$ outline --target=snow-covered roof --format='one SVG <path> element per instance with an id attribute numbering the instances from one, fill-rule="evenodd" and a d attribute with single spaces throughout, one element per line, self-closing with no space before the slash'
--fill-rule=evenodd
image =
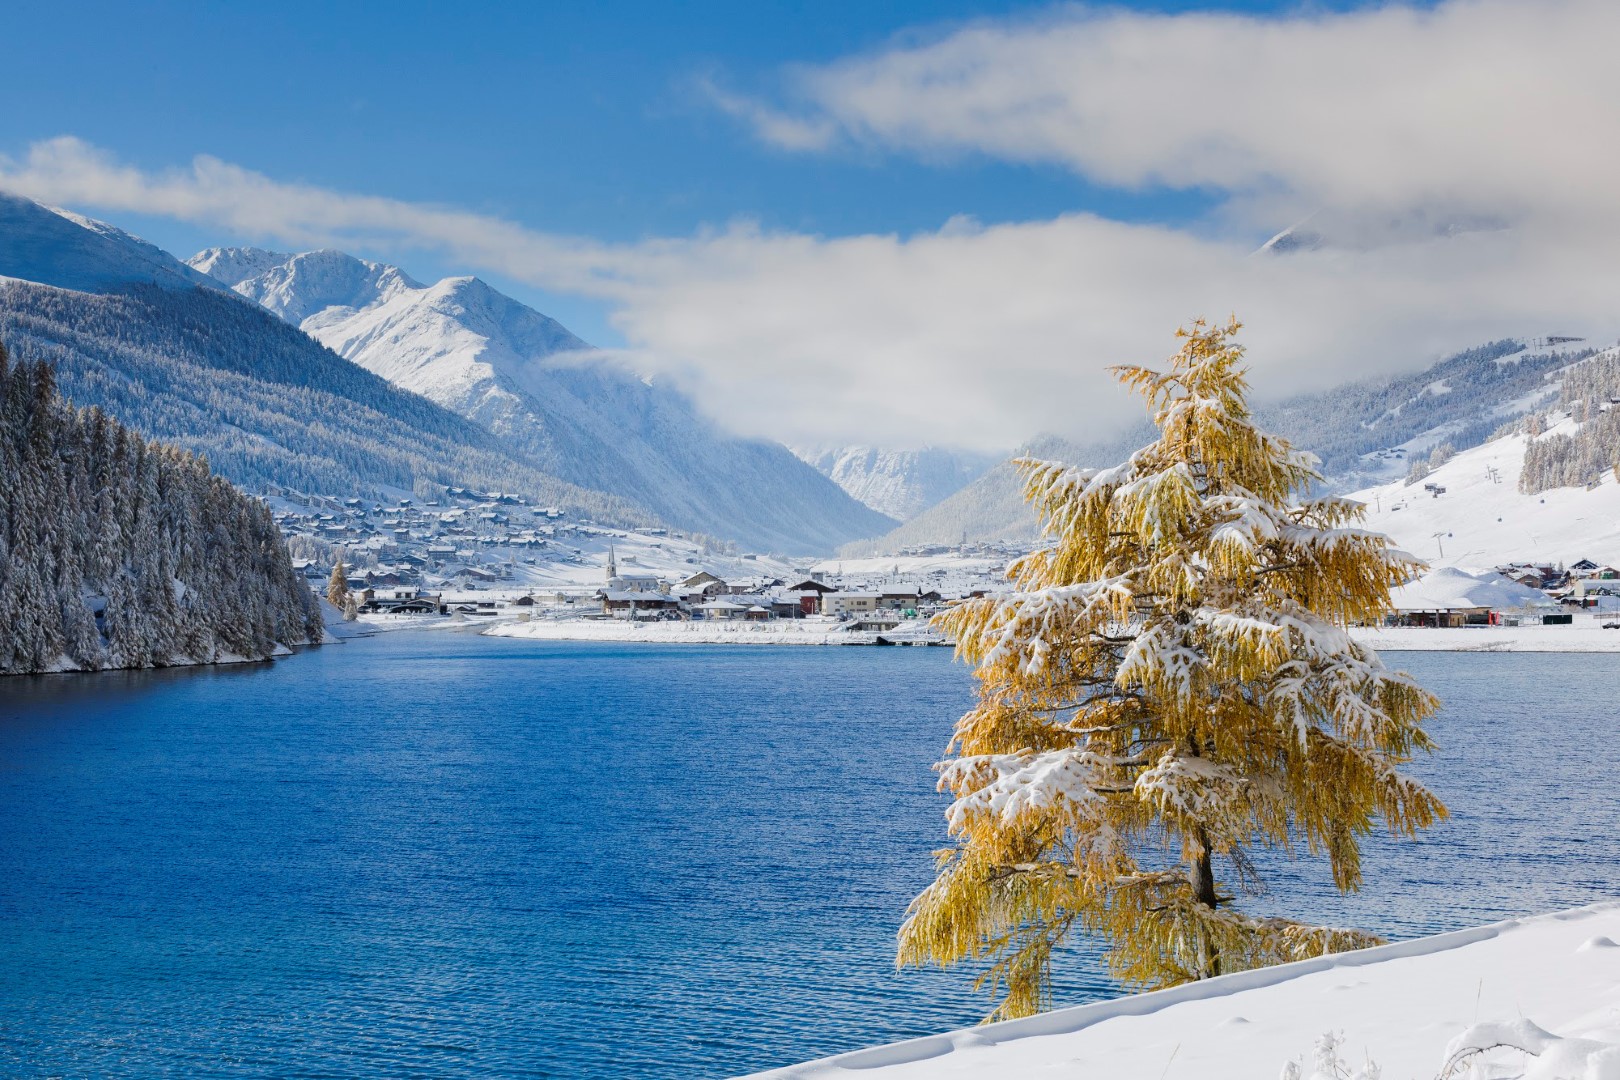
<path id="1" fill-rule="evenodd" d="M 1475 608 L 1512 609 L 1549 603 L 1548 598 L 1539 590 L 1523 585 L 1495 572 L 1472 574 L 1453 567 L 1443 567 L 1432 570 L 1416 581 L 1392 590 L 1391 599 L 1395 609 L 1402 611 L 1425 611 Z"/>

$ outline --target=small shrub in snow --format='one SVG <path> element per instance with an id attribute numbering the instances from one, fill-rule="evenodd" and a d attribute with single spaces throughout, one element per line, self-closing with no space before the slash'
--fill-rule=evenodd
<path id="1" fill-rule="evenodd" d="M 1316 1041 L 1312 1057 L 1312 1071 L 1306 1076 L 1299 1061 L 1288 1061 L 1283 1068 L 1280 1080 L 1380 1080 L 1382 1074 L 1378 1065 L 1369 1058 L 1358 1068 L 1353 1068 L 1340 1056 L 1346 1042 L 1342 1034 L 1329 1031 Z"/>

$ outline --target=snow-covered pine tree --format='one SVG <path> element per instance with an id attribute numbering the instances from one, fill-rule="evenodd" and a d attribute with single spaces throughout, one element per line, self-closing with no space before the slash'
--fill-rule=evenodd
<path id="1" fill-rule="evenodd" d="M 344 609 L 349 597 L 349 586 L 344 563 L 343 556 L 340 552 L 334 562 L 334 566 L 330 576 L 326 595 L 329 602 L 340 610 Z"/>
<path id="2" fill-rule="evenodd" d="M 1026 459 L 1027 495 L 1041 510 L 1049 545 L 1012 564 L 1013 593 L 964 602 L 941 617 L 961 656 L 976 666 L 979 702 L 957 724 L 939 785 L 955 797 L 945 816 L 956 846 L 942 853 L 935 882 L 913 901 L 899 936 L 899 962 L 913 965 L 988 961 L 978 983 L 1000 997 L 993 1019 L 1029 1014 L 1047 1006 L 1052 951 L 1077 931 L 1104 936 L 1112 971 L 1129 985 L 1151 988 L 1373 944 L 1373 934 L 1245 915 L 1232 892 L 1258 885 L 1251 853 L 1258 848 L 1326 854 L 1336 886 L 1351 891 L 1362 883 L 1359 840 L 1379 824 L 1406 836 L 1446 816 L 1442 802 L 1396 767 L 1432 745 L 1420 726 L 1438 702 L 1405 674 L 1390 671 L 1345 628 L 1383 615 L 1391 587 L 1407 580 L 1420 564 L 1355 526 L 1362 507 L 1345 499 L 1300 497 L 1316 478 L 1313 459 L 1251 424 L 1236 321 L 1222 328 L 1194 323 L 1165 373 L 1131 367 L 1115 373 L 1149 401 L 1160 437 L 1117 467 L 1097 471 Z"/>

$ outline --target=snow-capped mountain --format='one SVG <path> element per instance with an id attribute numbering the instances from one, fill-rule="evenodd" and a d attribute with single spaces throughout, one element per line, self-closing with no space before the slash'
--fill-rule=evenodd
<path id="1" fill-rule="evenodd" d="M 187 287 L 202 285 L 218 290 L 219 283 L 187 266 L 155 246 L 116 227 L 63 210 L 43 206 L 33 200 L 0 192 L 0 239 L 4 256 L 0 276 L 51 284 L 61 288 L 92 292 L 118 285 L 148 283 L 166 287 Z"/>
<path id="2" fill-rule="evenodd" d="M 947 498 L 984 473 L 997 459 L 991 456 L 968 454 L 941 448 L 899 450 L 862 446 L 794 447 L 794 453 L 839 485 L 849 495 L 875 510 L 902 522 Z"/>
<path id="3" fill-rule="evenodd" d="M 863 505 L 780 445 L 726 435 L 676 389 L 629 370 L 550 319 L 473 277 L 453 277 L 425 286 L 396 268 L 328 250 L 291 255 L 248 249 L 209 249 L 189 263 L 272 311 L 355 363 L 487 427 L 548 471 L 579 485 L 620 495 L 646 507 L 673 525 L 732 539 L 755 548 L 794 551 L 820 550 L 889 529 L 895 522 Z"/>
<path id="4" fill-rule="evenodd" d="M 20 363 L 43 359 L 54 366 L 59 389 L 78 406 L 98 406 L 139 432 L 207 455 L 216 473 L 260 493 L 276 486 L 340 495 L 409 494 L 417 481 L 517 492 L 600 520 L 626 524 L 654 524 L 653 514 L 622 499 L 564 483 L 508 449 L 489 430 L 342 359 L 314 340 L 155 247 L 113 226 L 0 193 L 0 338 Z"/>
<path id="5" fill-rule="evenodd" d="M 1496 231 L 1507 227 L 1501 219 L 1473 215 L 1441 214 L 1422 212 L 1393 216 L 1355 212 L 1337 213 L 1321 210 L 1274 235 L 1258 249 L 1258 254 L 1278 257 L 1325 250 L 1368 250 L 1415 243 L 1428 243 L 1476 233 Z"/>

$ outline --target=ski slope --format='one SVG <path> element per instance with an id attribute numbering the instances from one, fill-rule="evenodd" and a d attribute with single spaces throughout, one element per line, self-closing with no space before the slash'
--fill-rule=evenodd
<path id="1" fill-rule="evenodd" d="M 1559 488 L 1532 495 L 1521 494 L 1518 487 L 1527 437 L 1521 434 L 1502 437 L 1461 453 L 1416 484 L 1397 481 L 1357 491 L 1349 497 L 1367 505 L 1366 526 L 1389 535 L 1398 546 L 1438 566 L 1481 568 L 1516 562 L 1558 564 L 1589 558 L 1601 564 L 1620 564 L 1620 484 L 1607 474 L 1595 488 Z M 1551 432 L 1573 432 L 1574 424 L 1566 419 Z M 1423 485 L 1434 484 L 1445 490 L 1434 496 Z"/>

